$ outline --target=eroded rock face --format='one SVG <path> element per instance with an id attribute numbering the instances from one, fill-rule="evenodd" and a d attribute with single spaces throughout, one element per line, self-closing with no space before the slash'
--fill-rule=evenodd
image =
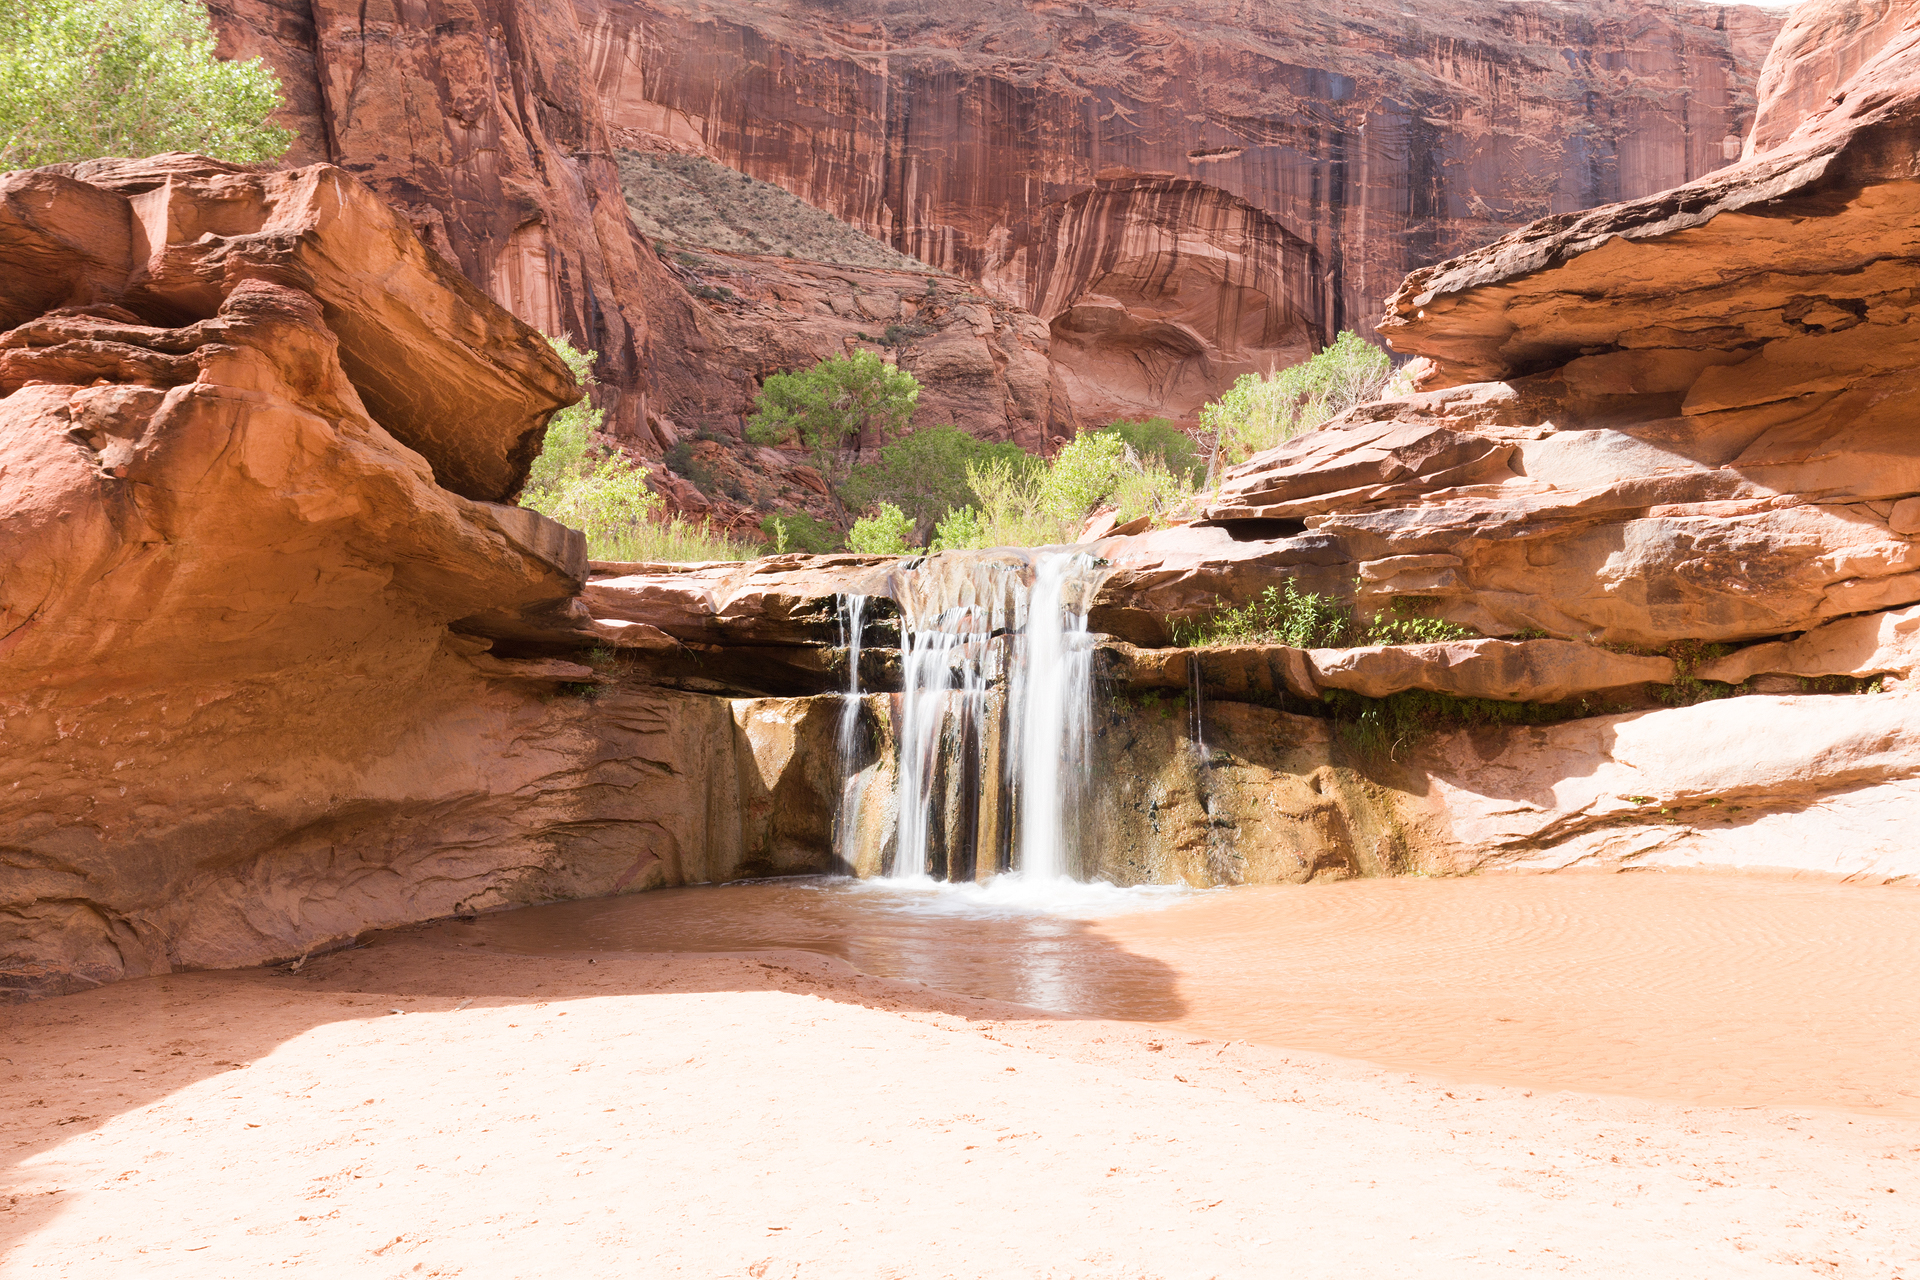
<path id="1" fill-rule="evenodd" d="M 360 410 L 430 462 L 440 485 L 470 499 L 510 501 L 523 483 L 552 411 L 580 398 L 571 375 L 535 332 L 488 302 L 366 188 L 328 164 L 259 175 L 202 157 L 177 155 L 138 161 L 104 160 L 0 176 L 0 258 L 15 268 L 0 280 L 0 322 L 11 329 L 0 386 L 9 391 L 31 381 L 71 382 L 80 372 L 163 387 L 193 381 L 194 349 L 220 339 L 221 327 L 251 312 L 221 313 L 240 285 L 256 281 L 287 285 L 317 301 L 341 369 L 352 380 Z M 90 306 L 95 314 L 39 316 L 62 308 Z M 160 333 L 155 326 L 188 326 L 176 334 Z"/>
<path id="2" fill-rule="evenodd" d="M 275 118 L 298 134 L 290 163 L 330 162 L 349 171 L 400 211 L 424 241 L 458 265 L 469 279 L 522 321 L 599 353 L 600 398 L 616 431 L 652 444 L 647 422 L 649 346 L 644 297 L 657 267 L 633 239 L 611 146 L 593 86 L 581 75 L 580 36 L 569 8 L 495 0 L 449 8 L 279 0 L 215 0 L 211 7 L 223 57 L 264 57 L 280 76 L 289 105 Z"/>
<path id="3" fill-rule="evenodd" d="M 1492 636 L 1537 631 L 1559 638 L 1658 647 L 1677 641 L 1754 642 L 1920 601 L 1920 556 L 1904 506 L 1920 489 L 1920 457 L 1907 426 L 1920 408 L 1920 344 L 1912 337 L 1920 263 L 1920 180 L 1911 145 L 1920 132 L 1920 30 L 1897 31 L 1845 86 L 1845 101 L 1795 132 L 1790 144 L 1662 196 L 1544 221 L 1471 254 L 1414 273 L 1393 300 L 1380 330 L 1399 348 L 1434 361 L 1427 391 L 1362 407 L 1229 473 L 1207 517 L 1243 545 L 1182 531 L 1136 540 L 1108 592 L 1140 630 L 1157 602 L 1169 612 L 1189 608 L 1202 583 L 1247 580 L 1236 602 L 1276 567 L 1373 609 L 1408 598 Z"/>
<path id="4" fill-rule="evenodd" d="M 1759 107 L 1742 155 L 1748 159 L 1786 144 L 1793 132 L 1838 106 L 1844 84 L 1893 39 L 1920 10 L 1913 0 L 1813 0 L 1793 6 L 1769 54 L 1757 87 Z"/>
<path id="5" fill-rule="evenodd" d="M 588 569 L 582 537 L 528 510 L 462 496 L 450 481 L 478 473 L 509 489 L 522 440 L 537 448 L 545 414 L 579 393 L 542 341 L 444 266 L 358 182 L 325 164 L 276 175 L 241 174 L 190 157 L 10 175 L 0 187 L 0 251 L 41 265 L 0 279 L 11 328 L 0 336 L 0 546 L 0 996 L 42 995 L 131 975 L 290 956 L 368 928 L 483 906 L 817 866 L 825 850 L 807 842 L 830 796 L 818 776 L 836 722 L 804 702 L 733 703 L 640 685 L 573 660 L 602 639 L 574 599 Z M 381 374 L 404 363 L 433 385 L 394 415 Z M 387 290 L 356 292 L 335 267 L 351 261 L 380 267 Z M 49 226 L 85 254 L 46 249 Z"/>
<path id="6" fill-rule="evenodd" d="M 1531 218 L 1661 190 L 1699 177 L 1735 159 L 1753 112 L 1752 82 L 1780 19 L 1763 9 L 1679 4 L 1542 8 L 1528 4 L 1276 7 L 1144 2 L 1096 9 L 993 3 L 958 8 L 920 3 L 823 6 L 786 0 L 723 0 L 692 13 L 646 0 L 595 0 L 579 9 L 588 44 L 587 70 L 617 130 L 661 146 L 694 149 L 781 186 L 907 252 L 974 280 L 1047 323 L 1088 413 L 1185 413 L 1232 378 L 1370 322 L 1378 299 L 1409 269 L 1465 249 Z"/>
<path id="7" fill-rule="evenodd" d="M 1485 731 L 1447 735 L 1414 755 L 1426 795 L 1423 843 L 1462 869 L 1512 867 L 1551 869 L 1581 864 L 1708 865 L 1789 869 L 1880 879 L 1908 879 L 1916 874 L 1910 834 L 1920 803 L 1919 716 L 1912 696 L 1740 697 L 1669 710 L 1578 721 L 1496 735 Z"/>

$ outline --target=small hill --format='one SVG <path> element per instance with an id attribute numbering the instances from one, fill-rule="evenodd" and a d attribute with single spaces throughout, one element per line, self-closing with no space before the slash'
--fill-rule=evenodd
<path id="1" fill-rule="evenodd" d="M 780 187 L 753 178 L 701 156 L 622 150 L 615 155 L 626 201 L 635 226 L 650 239 L 750 254 L 771 254 L 836 265 L 931 271 L 924 263 L 900 253 L 845 222 L 802 201 Z"/>

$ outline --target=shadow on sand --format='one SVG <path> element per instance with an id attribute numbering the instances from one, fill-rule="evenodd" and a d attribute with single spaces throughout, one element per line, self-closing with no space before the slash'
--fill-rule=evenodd
<path id="1" fill-rule="evenodd" d="M 71 1196 L 68 1188 L 29 1190 L 22 1164 L 114 1120 L 226 1073 L 237 1073 L 309 1031 L 333 1023 L 385 1018 L 397 1009 L 424 1014 L 606 997 L 786 991 L 902 1014 L 949 1014 L 974 1021 L 1099 1018 L 1160 1021 L 1184 1014 L 1172 969 L 1108 942 L 1087 922 L 1034 913 L 992 915 L 876 910 L 855 895 L 824 893 L 790 881 L 676 890 L 534 907 L 465 919 L 438 921 L 364 936 L 359 945 L 310 958 L 297 974 L 285 966 L 176 974 L 118 982 L 96 990 L 0 1008 L 0 1115 L 6 1115 L 5 1177 L 0 1179 L 0 1249 L 9 1250 L 58 1215 Z M 780 961 L 796 950 L 834 957 L 860 972 Z"/>

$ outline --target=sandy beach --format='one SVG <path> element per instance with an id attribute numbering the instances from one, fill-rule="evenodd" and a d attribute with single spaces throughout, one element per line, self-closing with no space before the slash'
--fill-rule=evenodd
<path id="1" fill-rule="evenodd" d="M 810 953 L 526 955 L 460 944 L 452 923 L 392 933 L 301 968 L 169 975 L 6 1010 L 0 1112 L 7 1117 L 2 1276 L 251 1276 L 282 1272 L 351 1276 L 1142 1277 L 1465 1275 L 1898 1277 L 1920 1274 L 1920 1121 L 1840 1106 L 1714 1106 L 1472 1082 L 1148 1024 L 1065 1017 L 857 973 L 840 960 Z M 1165 914 L 1132 919 L 1136 932 L 1168 927 Z"/>

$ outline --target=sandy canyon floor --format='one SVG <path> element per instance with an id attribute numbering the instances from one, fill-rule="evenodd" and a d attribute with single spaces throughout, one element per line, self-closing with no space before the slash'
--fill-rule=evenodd
<path id="1" fill-rule="evenodd" d="M 173 975 L 1 1011 L 0 1116 L 5 1116 L 0 1276 L 242 1276 L 1151 1277 L 1457 1275 L 1920 1277 L 1920 896 L 1910 888 L 1675 875 L 1378 882 L 1195 895 L 1166 906 L 1069 919 L 998 910 L 874 909 L 827 887 L 745 886 L 522 912 L 395 932 L 301 968 Z M 1010 985 L 1077 1013 L 1055 1017 L 987 996 Z M 1043 964 L 995 965 L 989 949 L 1020 940 Z"/>

